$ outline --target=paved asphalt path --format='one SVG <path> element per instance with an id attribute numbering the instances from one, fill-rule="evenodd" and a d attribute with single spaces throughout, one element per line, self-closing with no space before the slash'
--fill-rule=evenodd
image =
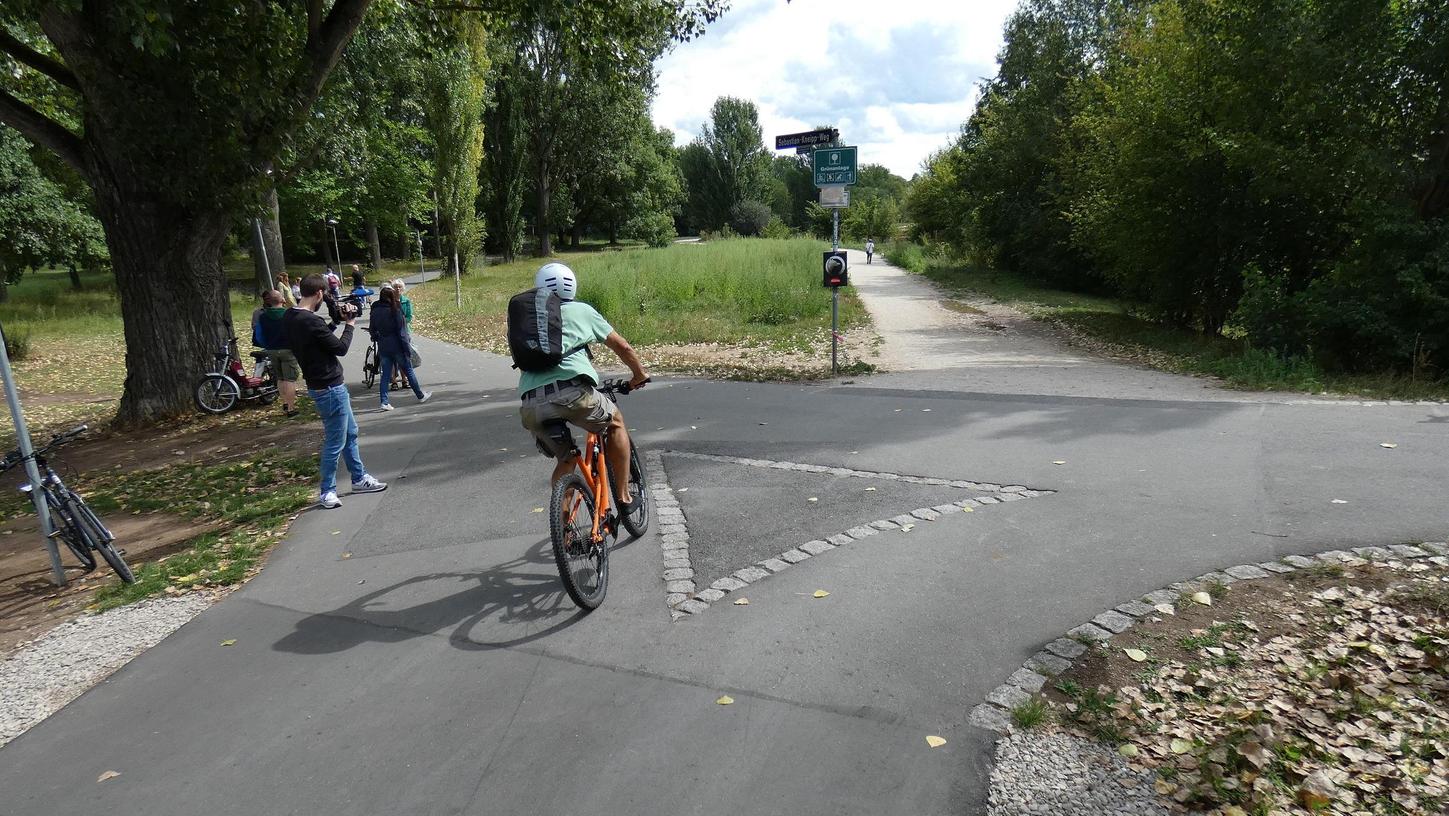
<path id="1" fill-rule="evenodd" d="M 608 600 L 598 612 L 581 617 L 557 587 L 543 514 L 548 466 L 519 428 L 504 360 L 424 340 L 423 382 L 438 395 L 425 407 L 400 394 L 394 413 L 375 412 L 376 396 L 355 391 L 367 466 L 393 485 L 386 493 L 345 498 L 342 510 L 304 513 L 261 576 L 0 752 L 0 812 L 7 816 L 109 814 L 850 814 L 970 814 L 983 812 L 992 736 L 964 723 L 969 709 L 1044 642 L 1108 607 L 1208 569 L 1331 547 L 1443 538 L 1447 410 L 1440 406 L 1297 405 L 1097 362 L 918 370 L 811 386 L 664 380 L 622 402 L 643 447 L 1045 487 L 1057 494 L 947 517 L 824 554 L 748 588 L 749 606 L 720 605 L 674 624 L 665 606 L 656 534 L 617 548 Z M 807 496 L 844 487 L 815 479 L 787 485 L 706 461 L 665 457 L 672 485 L 733 502 L 730 512 L 700 513 L 715 559 L 749 558 L 759 540 L 788 541 L 838 519 L 803 515 Z M 877 509 L 838 502 L 839 530 Z M 945 748 L 927 749 L 926 734 L 946 736 Z M 928 494 L 898 496 L 906 512 Z M 855 262 L 856 276 L 891 275 Z"/>

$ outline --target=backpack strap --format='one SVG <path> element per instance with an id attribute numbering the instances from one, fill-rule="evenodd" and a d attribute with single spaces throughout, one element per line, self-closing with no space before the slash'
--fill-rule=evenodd
<path id="1" fill-rule="evenodd" d="M 580 351 L 584 351 L 592 362 L 593 358 L 592 352 L 589 344 L 585 343 L 573 348 L 562 355 L 560 362 L 565 359 Z M 511 369 L 515 370 L 519 369 L 516 363 L 510 366 Z"/>

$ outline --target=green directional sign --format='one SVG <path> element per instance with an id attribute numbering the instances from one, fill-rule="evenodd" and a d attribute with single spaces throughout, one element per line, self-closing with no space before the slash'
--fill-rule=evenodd
<path id="1" fill-rule="evenodd" d="M 856 183 L 857 158 L 857 147 L 852 146 L 819 148 L 813 151 L 812 160 L 814 185 L 820 187 L 839 185 L 852 185 Z"/>

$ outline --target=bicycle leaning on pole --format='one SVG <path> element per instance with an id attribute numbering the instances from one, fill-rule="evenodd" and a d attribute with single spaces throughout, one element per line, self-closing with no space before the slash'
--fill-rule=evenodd
<path id="1" fill-rule="evenodd" d="M 607 590 L 609 552 L 616 537 L 619 522 L 634 537 L 642 536 L 648 527 L 649 498 L 646 474 L 632 440 L 629 461 L 629 485 L 634 497 L 633 511 L 627 514 L 616 514 L 620 502 L 608 473 L 605 454 L 608 433 L 607 429 L 600 434 L 588 433 L 582 450 L 575 448 L 576 469 L 553 486 L 549 509 L 552 547 L 562 583 L 570 598 L 583 609 L 592 610 L 601 605 Z M 603 384 L 597 390 L 606 396 L 626 395 L 633 390 L 626 380 Z M 557 438 L 567 435 L 566 443 L 572 445 L 572 432 L 562 420 L 557 420 L 549 430 Z"/>
<path id="2" fill-rule="evenodd" d="M 53 450 L 72 441 L 88 430 L 88 425 L 81 425 L 69 431 L 54 435 L 44 447 L 35 450 L 28 458 L 34 461 L 41 474 L 40 488 L 45 494 L 54 531 L 51 536 L 59 538 L 88 571 L 94 570 L 97 563 L 93 552 L 97 551 L 125 583 L 134 583 L 135 579 L 130 567 L 126 564 L 120 551 L 113 547 L 114 536 L 79 494 L 68 487 L 48 462 L 47 455 Z M 0 474 L 24 463 L 27 459 L 17 450 L 9 452 L 0 462 Z M 20 491 L 28 493 L 35 488 L 31 483 L 27 483 L 20 486 Z"/>

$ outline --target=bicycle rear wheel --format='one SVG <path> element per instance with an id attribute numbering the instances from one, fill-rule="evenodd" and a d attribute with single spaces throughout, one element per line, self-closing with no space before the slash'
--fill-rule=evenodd
<path id="1" fill-rule="evenodd" d="M 206 413 L 215 414 L 225 413 L 235 406 L 240 396 L 239 385 L 232 379 L 224 374 L 211 373 L 203 376 L 198 382 L 194 392 L 194 400 L 199 410 Z"/>
<path id="2" fill-rule="evenodd" d="M 372 388 L 376 382 L 379 369 L 379 364 L 375 345 L 370 345 L 365 354 L 363 370 L 363 383 L 366 388 Z"/>
<path id="3" fill-rule="evenodd" d="M 607 591 L 609 542 L 607 536 L 599 543 L 593 542 L 591 533 L 595 509 L 592 492 L 580 474 L 573 473 L 558 482 L 553 489 L 550 504 L 550 514 L 552 547 L 562 583 L 570 598 L 580 607 L 591 611 L 601 604 Z"/>
<path id="4" fill-rule="evenodd" d="M 85 537 L 81 535 L 62 501 L 53 493 L 47 490 L 46 497 L 54 534 L 80 562 L 86 572 L 94 570 L 97 564 L 94 554 Z"/>
<path id="5" fill-rule="evenodd" d="M 69 508 L 72 516 L 76 521 L 76 526 L 81 529 L 95 549 L 99 551 L 107 563 L 125 583 L 135 583 L 134 574 L 120 552 L 113 545 L 114 537 L 79 495 L 67 489 L 70 500 Z"/>
<path id="6" fill-rule="evenodd" d="M 647 476 L 636 449 L 631 440 L 629 482 L 631 491 L 636 503 L 633 511 L 627 514 L 620 511 L 620 520 L 627 531 L 635 538 L 642 536 L 647 530 L 649 525 L 649 501 Z M 621 505 L 617 490 L 613 490 L 612 480 L 610 489 L 613 491 L 615 508 L 618 509 Z"/>

